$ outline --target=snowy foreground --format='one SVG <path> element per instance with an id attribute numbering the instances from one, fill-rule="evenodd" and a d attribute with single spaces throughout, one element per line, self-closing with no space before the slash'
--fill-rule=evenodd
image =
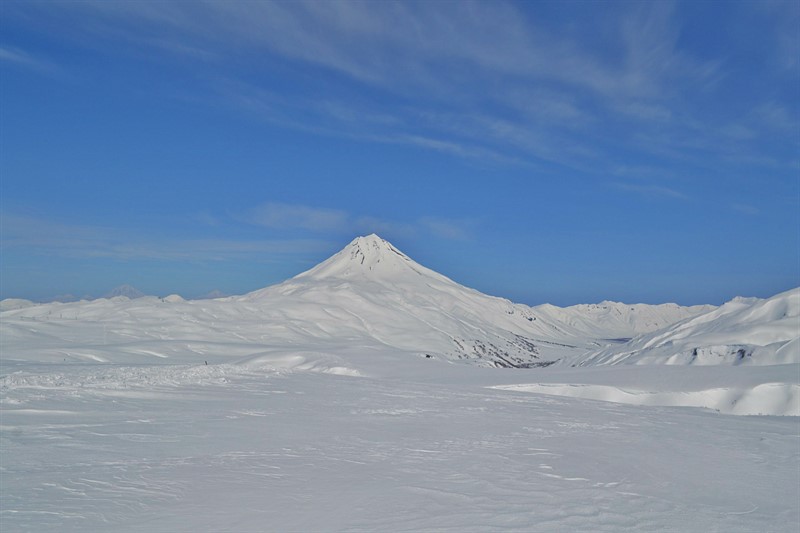
<path id="1" fill-rule="evenodd" d="M 210 301 L 146 298 L 40 305 L 4 300 L 0 334 L 0 530 L 5 531 L 727 531 L 799 531 L 800 523 L 800 375 L 798 289 L 767 300 L 737 300 L 721 307 L 633 306 L 610 303 L 570 308 L 528 307 L 476 293 L 414 263 L 383 240 L 362 237 L 325 263 L 285 283 L 243 296 Z"/>

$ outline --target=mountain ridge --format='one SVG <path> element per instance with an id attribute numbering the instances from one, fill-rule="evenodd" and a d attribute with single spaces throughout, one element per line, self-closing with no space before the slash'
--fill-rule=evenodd
<path id="1" fill-rule="evenodd" d="M 581 365 L 645 364 L 649 363 L 705 365 L 722 364 L 746 364 L 763 365 L 792 363 L 800 361 L 800 287 L 763 299 L 738 297 L 709 312 L 679 321 L 663 329 L 639 336 L 623 346 L 605 348 L 587 356 Z"/>
<path id="2" fill-rule="evenodd" d="M 135 299 L 142 298 L 148 295 L 134 287 L 128 284 L 123 284 L 114 288 L 101 297 L 109 299 L 122 296 L 131 299 Z"/>
<path id="3" fill-rule="evenodd" d="M 184 301 L 178 298 L 111 299 L 65 304 L 39 304 L 28 307 L 20 300 L 1 305 L 5 317 L 27 320 L 82 319 L 113 323 L 152 323 L 151 334 L 161 341 L 179 342 L 184 332 L 202 323 L 208 332 L 203 338 L 246 343 L 246 353 L 294 351 L 297 346 L 311 347 L 321 353 L 359 349 L 473 363 L 482 366 L 521 367 L 585 364 L 601 364 L 620 353 L 648 349 L 641 339 L 661 335 L 676 323 L 702 324 L 704 320 L 759 300 L 739 298 L 720 309 L 713 306 L 682 307 L 675 304 L 626 304 L 608 301 L 562 308 L 548 304 L 532 307 L 482 293 L 458 283 L 417 263 L 387 241 L 373 234 L 357 238 L 323 262 L 283 282 L 242 295 L 212 300 Z M 19 335 L 28 335 L 21 326 Z"/>

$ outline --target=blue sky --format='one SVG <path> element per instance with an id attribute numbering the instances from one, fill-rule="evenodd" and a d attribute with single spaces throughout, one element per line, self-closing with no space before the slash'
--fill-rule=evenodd
<path id="1" fill-rule="evenodd" d="M 798 2 L 238 2 L 3 2 L 0 14 L 0 238 L 0 297 L 46 299 L 65 294 L 98 296 L 125 282 L 151 294 L 195 297 L 216 289 L 235 295 L 279 282 L 321 261 L 359 235 L 376 232 L 425 265 L 484 292 L 531 304 L 548 302 L 563 305 L 608 299 L 632 302 L 720 303 L 736 295 L 767 296 L 800 285 L 800 9 Z"/>

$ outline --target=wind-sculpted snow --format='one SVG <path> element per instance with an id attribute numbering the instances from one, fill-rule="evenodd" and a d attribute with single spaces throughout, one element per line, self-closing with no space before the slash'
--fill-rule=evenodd
<path id="1" fill-rule="evenodd" d="M 245 377 L 279 375 L 294 371 L 307 371 L 347 376 L 360 376 L 357 370 L 343 366 L 341 359 L 329 355 L 317 353 L 283 353 L 279 354 L 261 354 L 245 358 L 234 363 L 207 365 L 186 365 L 90 366 L 76 369 L 65 366 L 46 372 L 35 372 L 17 371 L 0 377 L 0 391 L 3 395 L 0 403 L 20 405 L 25 403 L 25 399 L 34 390 L 111 392 L 128 391 L 150 391 L 154 388 L 215 385 L 227 384 L 231 379 Z"/>
<path id="2" fill-rule="evenodd" d="M 614 386 L 606 385 L 572 384 L 529 384 L 509 385 L 496 387 L 505 390 L 520 391 L 613 402 L 625 404 L 651 406 L 684 406 L 709 408 L 724 414 L 745 415 L 759 415 L 800 416 L 800 385 L 793 383 L 763 383 L 750 388 L 714 388 L 696 391 L 683 391 L 675 392 L 622 389 Z"/>

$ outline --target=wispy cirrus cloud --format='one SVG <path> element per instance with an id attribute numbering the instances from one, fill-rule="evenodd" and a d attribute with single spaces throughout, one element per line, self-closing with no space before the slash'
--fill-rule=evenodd
<path id="1" fill-rule="evenodd" d="M 25 68 L 44 74 L 56 74 L 60 69 L 54 64 L 44 59 L 35 56 L 21 49 L 13 47 L 8 47 L 0 46 L 0 62 Z"/>
<path id="2" fill-rule="evenodd" d="M 726 56 L 702 56 L 685 44 L 681 5 L 671 2 L 606 4 L 564 24 L 555 23 L 520 4 L 502 1 L 426 2 L 310 1 L 282 2 L 109 2 L 89 0 L 77 3 L 10 3 L 9 13 L 27 12 L 28 4 L 40 7 L 37 17 L 75 14 L 76 33 L 93 35 L 92 44 L 111 54 L 139 49 L 168 51 L 186 68 L 193 68 L 192 98 L 231 108 L 280 127 L 368 142 L 404 145 L 498 165 L 559 165 L 597 179 L 612 172 L 623 158 L 649 159 L 666 170 L 685 165 L 702 170 L 709 160 L 724 158 L 732 166 L 744 158 L 750 166 L 776 165 L 793 149 L 785 134 L 798 126 L 796 108 L 777 97 L 759 96 L 767 102 L 749 102 L 753 113 L 726 110 L 724 82 L 734 75 Z M 796 25 L 781 23 L 781 49 L 796 49 Z M 762 10 L 768 18 L 786 12 L 786 20 L 796 20 L 796 8 L 780 3 Z M 307 70 L 289 92 L 275 78 L 296 76 L 298 64 Z M 768 130 L 778 142 L 764 145 Z M 130 46 L 107 46 L 121 40 Z M 711 111 L 719 100 L 722 111 Z"/>
<path id="3" fill-rule="evenodd" d="M 752 122 L 765 127 L 774 132 L 787 133 L 796 133 L 800 132 L 800 117 L 797 110 L 792 111 L 785 106 L 773 100 L 769 100 L 759 104 L 752 110 L 749 117 Z"/>
<path id="4" fill-rule="evenodd" d="M 278 229 L 300 229 L 318 232 L 339 231 L 345 230 L 350 224 L 350 217 L 345 211 L 334 209 L 312 207 L 304 205 L 269 202 L 251 210 L 245 219 L 249 222 L 264 227 Z"/>
<path id="5" fill-rule="evenodd" d="M 651 198 L 664 198 L 680 200 L 686 200 L 690 198 L 687 195 L 675 189 L 651 183 L 633 183 L 615 182 L 611 184 L 614 188 L 627 192 L 634 193 Z"/>
<path id="6" fill-rule="evenodd" d="M 575 152 L 586 155 L 594 169 L 606 156 L 596 136 L 576 137 L 569 132 L 605 130 L 606 115 L 624 112 L 636 120 L 651 123 L 671 114 L 661 101 L 684 83 L 707 82 L 715 70 L 715 63 L 696 59 L 681 51 L 671 3 L 643 4 L 629 10 L 615 5 L 604 21 L 618 30 L 611 54 L 599 54 L 592 42 L 533 17 L 511 2 L 418 3 L 346 1 L 149 3 L 88 1 L 51 6 L 53 11 L 79 12 L 77 23 L 84 32 L 168 50 L 185 57 L 217 62 L 210 84 L 226 78 L 232 81 L 222 91 L 228 99 L 257 110 L 262 117 L 285 126 L 374 140 L 408 144 L 461 157 L 486 158 L 502 164 L 523 158 L 573 165 Z M 317 67 L 383 93 L 383 97 L 371 101 L 360 98 L 319 99 L 323 89 L 310 77 L 298 94 L 276 94 L 263 87 L 251 91 L 231 63 L 254 54 L 264 54 Z M 445 122 L 425 120 L 427 115 L 448 113 L 474 125 L 456 131 Z M 394 104 L 386 105 L 386 97 L 404 99 L 403 118 L 399 118 Z"/>
<path id="7" fill-rule="evenodd" d="M 450 240 L 464 240 L 469 239 L 471 230 L 476 224 L 476 220 L 456 220 L 434 217 L 422 217 L 417 221 L 421 226 L 425 228 L 432 234 L 438 237 Z"/>
<path id="8" fill-rule="evenodd" d="M 753 216 L 760 214 L 760 210 L 756 207 L 746 204 L 735 203 L 730 206 L 732 210 L 736 211 L 742 214 Z"/>
<path id="9" fill-rule="evenodd" d="M 135 16 L 155 27 L 170 31 L 179 30 L 181 39 L 191 36 L 203 42 L 223 41 L 223 46 L 268 49 L 277 54 L 326 67 L 365 82 L 388 85 L 436 87 L 442 77 L 439 70 L 445 62 L 450 66 L 447 72 L 457 78 L 477 69 L 524 76 L 533 79 L 551 80 L 578 86 L 607 95 L 659 93 L 661 77 L 677 74 L 705 75 L 703 66 L 676 51 L 677 31 L 670 23 L 672 7 L 667 2 L 631 10 L 620 25 L 623 50 L 619 61 L 608 61 L 527 17 L 513 4 L 504 2 L 419 3 L 344 1 L 339 2 L 243 3 L 221 1 L 198 4 L 170 4 L 159 8 L 153 4 L 92 2 L 82 3 L 82 9 L 128 18 Z"/>
<path id="10" fill-rule="evenodd" d="M 121 261 L 138 260 L 169 261 L 227 261 L 236 260 L 273 261 L 276 257 L 303 256 L 330 249 L 330 242 L 315 238 L 234 239 L 200 238 L 184 239 L 131 231 L 124 228 L 98 225 L 69 223 L 45 217 L 5 213 L 0 214 L 0 250 L 22 250 L 39 255 L 78 258 L 104 258 Z"/>
<path id="11" fill-rule="evenodd" d="M 378 233 L 385 236 L 411 238 L 421 235 L 428 235 L 451 240 L 462 240 L 468 238 L 470 230 L 475 227 L 475 221 L 428 217 L 423 217 L 411 222 L 391 221 L 365 215 L 352 215 L 343 211 L 298 205 L 272 203 L 252 210 L 245 221 L 271 230 L 271 239 L 237 238 L 179 238 L 111 226 L 70 223 L 47 217 L 16 214 L 7 212 L 0 214 L 0 251 L 77 259 L 99 258 L 117 261 L 198 262 L 248 261 L 265 262 L 284 262 L 288 260 L 305 260 L 331 250 L 356 234 Z M 291 236 L 292 230 L 305 230 L 311 234 L 306 237 Z"/>
<path id="12" fill-rule="evenodd" d="M 774 61 L 782 68 L 792 73 L 796 73 L 800 68 L 800 32 L 797 31 L 800 24 L 800 6 L 797 2 L 790 0 L 766 0 L 754 4 L 760 15 L 774 22 L 774 29 L 771 34 L 775 47 L 775 52 L 769 59 Z"/>
<path id="13" fill-rule="evenodd" d="M 424 216 L 409 220 L 392 220 L 364 214 L 353 214 L 343 210 L 309 206 L 300 204 L 290 204 L 269 202 L 248 211 L 242 220 L 248 223 L 266 228 L 282 230 L 301 230 L 317 234 L 343 234 L 347 235 L 377 233 L 391 237 L 412 237 L 420 235 L 432 235 L 442 239 L 462 240 L 468 238 L 472 229 L 477 225 L 477 221 L 469 219 L 449 219 L 444 217 Z"/>

